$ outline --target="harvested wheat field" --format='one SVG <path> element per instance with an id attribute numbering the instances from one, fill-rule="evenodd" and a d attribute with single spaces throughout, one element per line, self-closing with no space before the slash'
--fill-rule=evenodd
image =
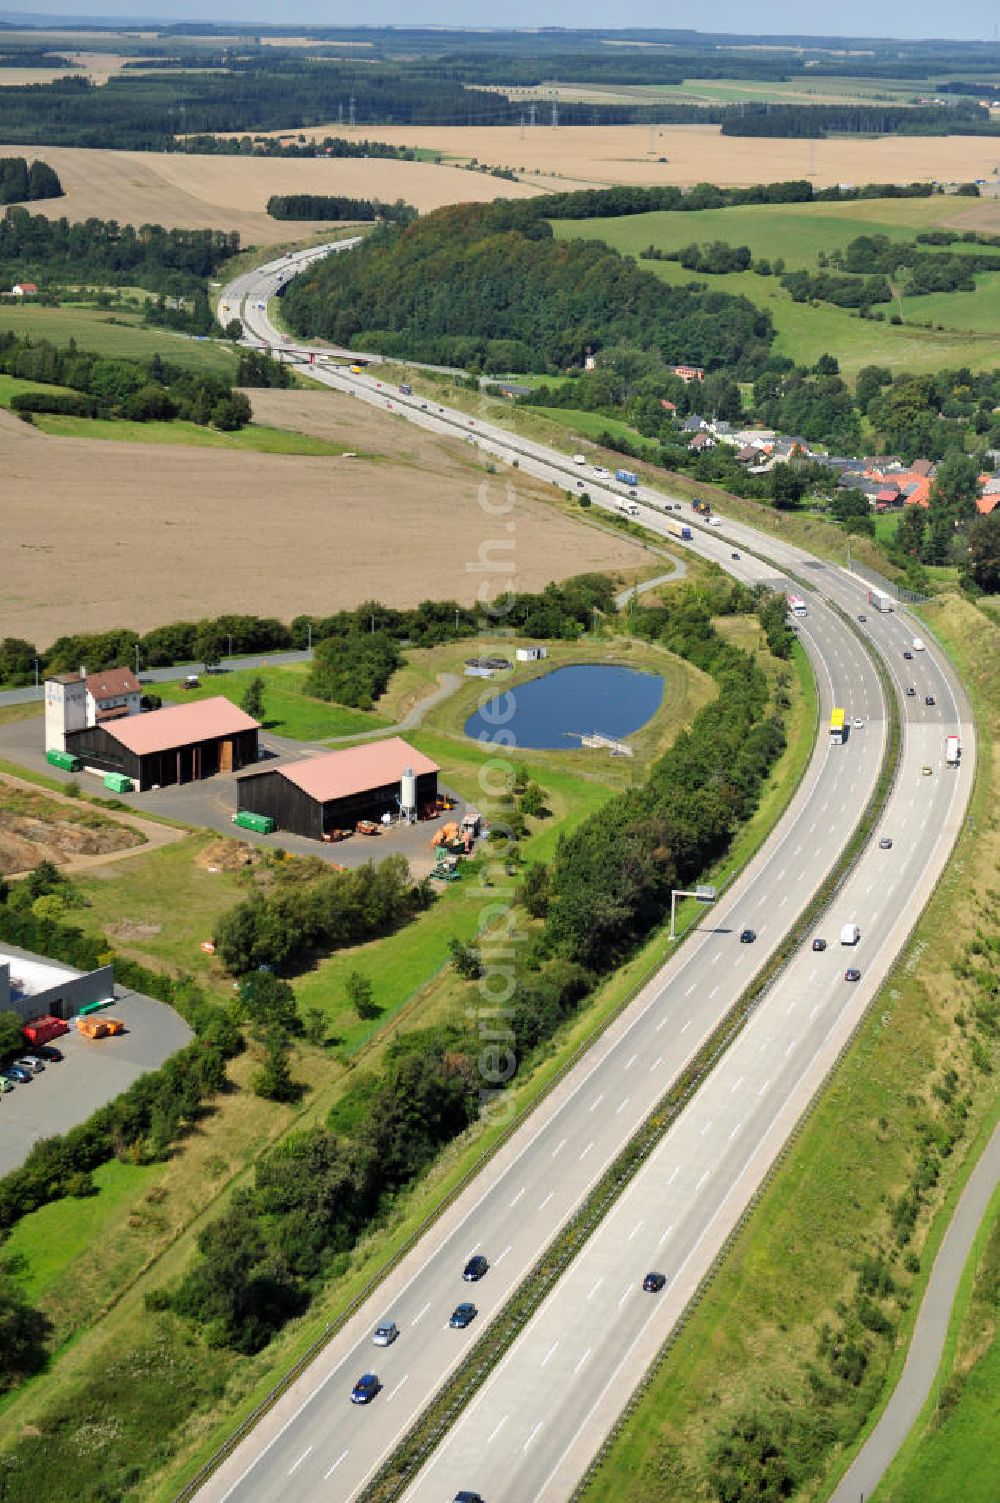
<path id="1" fill-rule="evenodd" d="M 631 580 L 649 559 L 639 544 L 564 516 L 545 501 L 547 488 L 513 473 L 517 497 L 511 510 L 498 515 L 504 479 L 486 474 L 476 453 L 457 441 L 421 433 L 401 419 L 369 412 L 346 397 L 320 392 L 252 393 L 260 419 L 338 437 L 357 451 L 357 457 L 320 458 L 231 452 L 47 436 L 0 411 L 0 472 L 4 477 L 0 530 L 0 635 L 17 635 L 47 647 L 59 634 L 127 626 L 143 631 L 167 621 L 235 611 L 290 618 L 301 612 L 324 614 L 374 597 L 399 606 L 450 597 L 467 604 L 508 587 L 530 590 L 583 571 L 600 570 Z"/>
<path id="2" fill-rule="evenodd" d="M 1000 160 L 1000 142 L 977 136 L 848 138 L 823 140 L 723 137 L 718 126 L 659 126 L 652 144 L 648 125 L 562 127 L 538 125 L 522 134 L 519 127 L 380 127 L 370 133 L 392 144 L 434 149 L 463 160 L 474 158 L 486 164 L 571 179 L 565 186 L 587 183 L 685 186 L 700 182 L 739 186 L 808 177 L 819 187 L 845 183 L 932 181 L 950 182 L 992 178 Z M 331 125 L 311 129 L 316 138 L 334 132 Z"/>
<path id="3" fill-rule="evenodd" d="M 275 221 L 266 212 L 267 199 L 275 193 L 327 193 L 392 201 L 401 198 L 423 211 L 454 202 L 531 195 L 534 189 L 453 166 L 379 159 L 305 159 L 253 158 L 40 147 L 36 151 L 58 174 L 67 193 L 62 198 L 30 204 L 30 212 L 79 222 L 91 216 L 130 224 L 155 223 L 168 227 L 239 230 L 243 245 L 266 245 L 290 241 L 323 228 L 322 222 Z M 23 153 L 24 148 L 0 146 L 0 155 Z"/>

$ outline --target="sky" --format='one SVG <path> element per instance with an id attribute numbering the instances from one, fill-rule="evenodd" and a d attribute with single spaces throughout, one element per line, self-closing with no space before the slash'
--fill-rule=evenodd
<path id="1" fill-rule="evenodd" d="M 995 0 L 956 0 L 944 7 L 939 0 L 883 0 L 874 8 L 869 0 L 842 0 L 834 9 L 805 11 L 800 0 L 765 0 L 750 6 L 743 0 L 702 0 L 695 13 L 685 5 L 664 5 L 661 0 L 620 0 L 613 6 L 606 0 L 507 0 L 501 11 L 505 26 L 616 26 L 669 27 L 760 34 L 821 34 L 821 27 L 836 25 L 838 35 L 913 38 L 993 39 L 997 34 L 1000 12 Z M 15 0 L 0 15 L 120 18 L 150 17 L 162 20 L 251 21 L 293 24 L 353 25 L 368 24 L 487 26 L 497 23 L 497 6 L 484 0 L 422 0 L 418 7 L 409 0 L 368 0 L 363 9 L 322 0 L 175 0 L 51 0 L 39 5 L 17 5 Z"/>

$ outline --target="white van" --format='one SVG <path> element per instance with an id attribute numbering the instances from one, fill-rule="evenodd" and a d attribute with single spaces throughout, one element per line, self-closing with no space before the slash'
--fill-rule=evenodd
<path id="1" fill-rule="evenodd" d="M 925 650 L 925 645 L 923 641 L 918 635 L 912 638 L 912 648 L 914 651 L 921 652 Z"/>
<path id="2" fill-rule="evenodd" d="M 840 939 L 841 945 L 856 945 L 860 939 L 860 927 L 855 923 L 850 923 L 843 926 L 841 933 Z"/>
<path id="3" fill-rule="evenodd" d="M 578 453 L 573 456 L 573 462 L 575 465 L 582 466 L 586 464 L 586 458 L 582 453 Z"/>

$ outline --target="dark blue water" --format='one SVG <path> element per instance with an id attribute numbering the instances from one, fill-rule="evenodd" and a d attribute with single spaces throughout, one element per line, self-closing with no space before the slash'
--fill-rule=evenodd
<path id="1" fill-rule="evenodd" d="M 603 665 L 562 667 L 532 681 L 507 689 L 497 685 L 490 700 L 466 722 L 465 733 L 474 738 L 516 747 L 568 749 L 579 745 L 579 740 L 566 732 L 588 733 L 597 732 L 620 739 L 644 725 L 660 707 L 664 681 L 658 676 L 621 667 Z"/>

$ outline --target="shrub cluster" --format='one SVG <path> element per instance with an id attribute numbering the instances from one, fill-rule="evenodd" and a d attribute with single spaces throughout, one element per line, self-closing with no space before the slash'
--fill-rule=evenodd
<path id="1" fill-rule="evenodd" d="M 405 858 L 396 854 L 378 863 L 339 872 L 318 860 L 307 869 L 308 880 L 303 880 L 301 863 L 267 895 L 258 892 L 219 918 L 214 937 L 217 954 L 230 972 L 239 976 L 262 965 L 278 970 L 304 964 L 309 957 L 373 939 L 409 919 L 429 901 L 423 887 L 414 887 Z"/>

